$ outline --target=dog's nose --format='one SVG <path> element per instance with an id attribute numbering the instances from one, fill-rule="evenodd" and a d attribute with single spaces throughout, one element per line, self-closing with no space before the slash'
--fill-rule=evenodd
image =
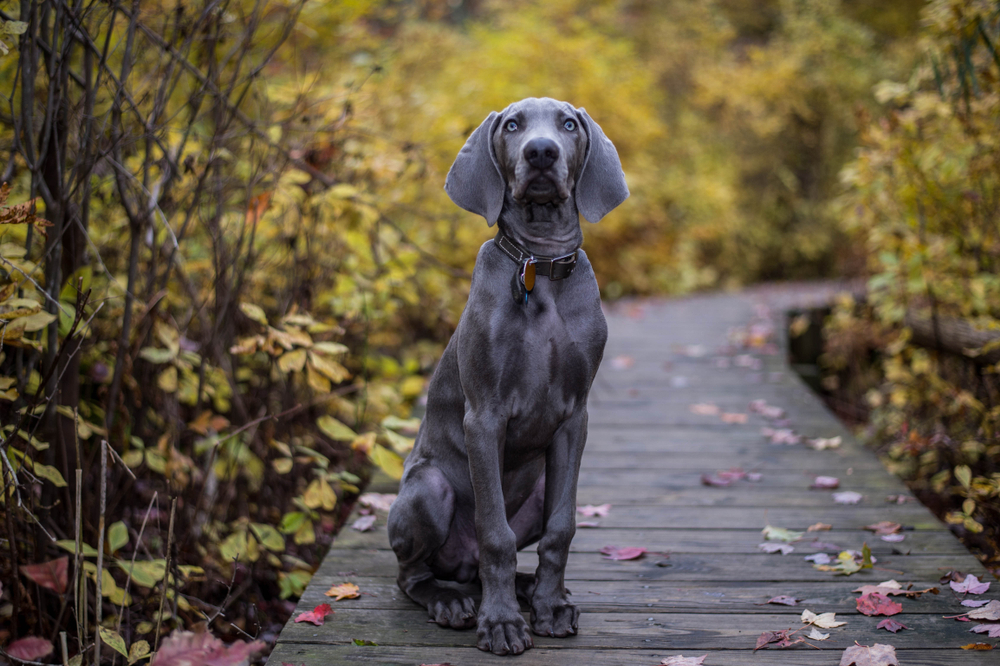
<path id="1" fill-rule="evenodd" d="M 559 146 L 551 139 L 539 137 L 531 140 L 525 145 L 523 152 L 524 157 L 530 165 L 538 169 L 545 169 L 551 166 L 559 157 Z"/>

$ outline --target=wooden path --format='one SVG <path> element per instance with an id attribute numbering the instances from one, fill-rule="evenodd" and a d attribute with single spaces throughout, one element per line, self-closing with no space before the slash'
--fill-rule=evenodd
<path id="1" fill-rule="evenodd" d="M 910 628 L 895 635 L 875 628 L 880 619 L 857 613 L 855 587 L 891 579 L 923 588 L 937 585 L 942 574 L 955 569 L 993 579 L 930 512 L 917 503 L 888 504 L 887 495 L 909 495 L 903 483 L 885 471 L 873 454 L 861 447 L 787 366 L 782 352 L 738 351 L 723 362 L 718 351 L 733 328 L 744 327 L 761 314 L 775 325 L 777 346 L 783 347 L 783 308 L 830 296 L 823 289 L 798 287 L 622 305 L 608 311 L 610 341 L 591 397 L 589 438 L 579 485 L 579 504 L 612 504 L 599 528 L 577 529 L 567 570 L 567 584 L 582 611 L 578 636 L 565 639 L 535 638 L 535 648 L 518 657 L 497 657 L 475 649 L 475 631 L 459 632 L 428 623 L 426 612 L 404 597 L 395 585 L 396 563 L 387 541 L 382 513 L 373 532 L 360 533 L 345 527 L 300 601 L 295 615 L 330 599 L 322 595 L 332 584 L 355 582 L 364 594 L 359 599 L 331 602 L 336 612 L 321 626 L 289 622 L 281 635 L 269 663 L 314 666 L 354 663 L 464 666 L 507 663 L 568 666 L 615 664 L 657 665 L 668 655 L 707 656 L 705 666 L 755 664 L 838 665 L 843 650 L 855 643 L 894 645 L 901 665 L 947 666 L 997 663 L 997 653 L 963 651 L 961 644 L 997 641 L 969 633 L 971 624 L 941 617 L 968 611 L 945 584 L 940 594 L 902 600 L 903 612 L 894 618 Z M 822 521 L 833 530 L 808 534 L 840 548 L 860 549 L 866 541 L 877 559 L 876 568 L 845 577 L 819 571 L 802 558 L 818 550 L 801 541 L 788 556 L 759 551 L 765 524 L 800 531 Z M 835 612 L 847 625 L 829 630 L 830 639 L 784 650 L 752 650 L 760 633 L 800 627 L 801 611 Z M 794 431 L 808 437 L 843 437 L 840 449 L 817 451 L 802 445 L 772 445 L 760 432 L 770 422 L 747 408 L 756 398 L 787 410 Z M 828 491 L 809 490 L 816 475 L 839 477 L 841 489 L 864 494 L 858 505 L 837 505 Z M 701 475 L 735 467 L 761 474 L 759 482 L 740 480 L 725 488 L 702 485 Z M 904 542 L 888 543 L 861 528 L 884 519 L 906 525 Z M 598 554 L 602 546 L 641 546 L 652 552 L 635 561 L 611 561 Z M 749 415 L 746 423 L 726 423 L 717 416 L 692 413 L 691 404 L 714 403 L 725 412 Z M 519 570 L 533 572 L 537 557 L 531 549 L 519 554 Z M 778 594 L 802 599 L 796 607 L 764 603 Z M 998 598 L 998 582 L 983 598 Z M 389 483 L 368 490 L 394 492 Z M 377 646 L 357 646 L 353 639 L 375 642 Z"/>

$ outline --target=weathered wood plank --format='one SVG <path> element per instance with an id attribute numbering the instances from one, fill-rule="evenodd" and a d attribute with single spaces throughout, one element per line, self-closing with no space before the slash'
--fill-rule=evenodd
<path id="1" fill-rule="evenodd" d="M 594 554 L 571 553 L 567 564 L 566 581 L 606 580 L 654 581 L 769 582 L 826 582 L 846 580 L 841 577 L 817 570 L 797 555 L 737 554 L 722 552 L 701 554 L 671 553 L 668 558 L 647 556 L 639 560 L 620 562 L 606 560 Z M 981 578 L 988 576 L 980 563 L 967 553 L 951 555 L 887 555 L 880 559 L 876 569 L 857 573 L 847 579 L 860 585 L 894 578 L 898 580 L 936 580 L 948 571 L 957 570 L 974 573 Z M 335 545 L 324 560 L 314 579 L 315 584 L 328 587 L 335 580 L 349 574 L 357 576 L 395 578 L 397 573 L 395 555 L 389 550 L 342 550 Z M 537 554 L 532 551 L 518 552 L 518 570 L 531 574 L 537 565 Z"/>
<path id="2" fill-rule="evenodd" d="M 535 636 L 535 645 L 539 648 L 568 646 L 575 650 L 616 648 L 623 649 L 652 648 L 690 650 L 711 644 L 715 649 L 744 650 L 749 654 L 761 632 L 802 627 L 798 617 L 783 614 L 703 613 L 662 613 L 653 609 L 640 613 L 588 613 L 580 617 L 580 630 L 577 636 L 565 639 Z M 455 631 L 429 622 L 426 611 L 419 608 L 408 610 L 376 610 L 346 609 L 340 605 L 334 616 L 318 627 L 305 623 L 293 623 L 285 628 L 281 636 L 285 643 L 348 644 L 355 639 L 372 640 L 380 645 L 475 646 L 475 631 Z M 827 630 L 831 634 L 829 640 L 814 643 L 823 651 L 842 651 L 861 639 L 890 643 L 899 648 L 926 648 L 957 647 L 975 641 L 967 623 L 943 619 L 933 614 L 908 614 L 904 612 L 893 617 L 910 628 L 893 635 L 875 628 L 881 618 L 852 613 L 837 613 L 836 620 L 846 622 L 845 626 Z"/>
<path id="3" fill-rule="evenodd" d="M 786 651 L 764 651 L 753 653 L 745 650 L 685 649 L 589 649 L 582 653 L 569 638 L 563 647 L 537 647 L 513 659 L 518 666 L 621 666 L 625 664 L 640 666 L 653 666 L 669 656 L 699 656 L 707 653 L 706 666 L 745 666 L 750 663 L 756 666 L 829 666 L 838 662 L 840 658 L 826 650 L 815 650 L 801 645 Z M 436 647 L 432 648 L 392 646 L 340 646 L 280 643 L 272 653 L 269 661 L 279 665 L 283 663 L 307 666 L 338 666 L 350 664 L 376 664 L 380 666 L 413 666 L 424 663 L 448 663 L 457 666 L 495 666 L 501 662 L 499 658 L 471 647 Z M 987 663 L 982 654 L 954 649 L 897 649 L 897 657 L 904 666 L 967 666 Z M 871 643 L 887 641 L 879 637 L 872 637 Z"/>
<path id="4" fill-rule="evenodd" d="M 830 581 L 814 582 L 765 583 L 733 581 L 722 582 L 706 581 L 580 581 L 570 584 L 573 600 L 584 613 L 599 612 L 624 612 L 641 613 L 653 608 L 660 612 L 712 612 L 774 614 L 799 616 L 805 607 L 815 612 L 842 612 L 854 604 L 859 595 L 852 591 L 864 583 L 851 578 L 841 577 Z M 334 609 L 368 609 L 414 610 L 415 604 L 404 595 L 393 580 L 387 578 L 350 576 L 329 578 L 331 585 L 349 582 L 359 585 L 362 595 L 357 598 L 333 603 Z M 907 613 L 927 613 L 939 615 L 954 615 L 965 611 L 954 596 L 944 589 L 942 594 L 925 594 L 917 600 L 903 600 Z M 302 605 L 306 608 L 330 601 L 319 586 L 311 586 L 303 596 Z M 796 607 L 765 603 L 768 599 L 781 595 L 793 596 L 801 601 Z M 941 588 L 938 581 L 909 581 L 914 589 Z M 475 585 L 458 586 L 479 601 L 479 588 Z"/>

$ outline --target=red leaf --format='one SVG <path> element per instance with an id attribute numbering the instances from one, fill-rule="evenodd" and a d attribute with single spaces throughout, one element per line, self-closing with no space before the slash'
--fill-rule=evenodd
<path id="1" fill-rule="evenodd" d="M 725 487 L 731 485 L 733 481 L 730 479 L 721 478 L 713 475 L 703 474 L 701 478 L 701 483 L 706 486 Z"/>
<path id="2" fill-rule="evenodd" d="M 68 587 L 68 556 L 47 562 L 30 565 L 23 565 L 20 569 L 25 576 L 40 586 L 64 595 Z"/>
<path id="3" fill-rule="evenodd" d="M 986 592 L 990 586 L 990 582 L 981 583 L 975 575 L 968 574 L 963 582 L 950 582 L 950 587 L 956 592 L 960 593 L 981 594 Z"/>
<path id="4" fill-rule="evenodd" d="M 902 624 L 891 618 L 887 618 L 878 623 L 877 628 L 886 630 L 892 633 L 896 633 L 901 629 L 909 629 L 907 626 Z"/>
<path id="5" fill-rule="evenodd" d="M 322 626 L 324 623 L 324 618 L 328 615 L 334 612 L 329 604 L 324 603 L 316 606 L 312 611 L 307 611 L 302 613 L 293 621 L 297 622 L 309 622 L 317 626 Z"/>
<path id="6" fill-rule="evenodd" d="M 831 490 L 839 488 L 839 479 L 835 477 L 823 476 L 816 476 L 813 483 L 810 487 L 813 489 L 826 489 Z"/>
<path id="7" fill-rule="evenodd" d="M 896 656 L 894 647 L 888 645 L 875 643 L 872 647 L 856 644 L 846 649 L 842 656 L 839 666 L 899 666 L 899 662 Z"/>
<path id="8" fill-rule="evenodd" d="M 647 552 L 645 548 L 637 547 L 624 547 L 606 546 L 599 551 L 606 559 L 617 560 L 632 560 L 640 558 Z"/>
<path id="9" fill-rule="evenodd" d="M 868 616 L 881 615 L 891 616 L 901 612 L 902 608 L 901 604 L 891 600 L 885 595 L 878 592 L 872 592 L 857 599 L 857 607 L 858 611 Z"/>
<path id="10" fill-rule="evenodd" d="M 53 644 L 46 639 L 34 636 L 29 636 L 11 643 L 6 649 L 7 654 L 14 658 L 26 661 L 36 661 L 47 656 L 53 652 L 54 648 Z"/>
<path id="11" fill-rule="evenodd" d="M 153 657 L 149 666 L 189 666 L 195 664 L 202 666 L 237 666 L 248 662 L 252 655 L 264 649 L 266 644 L 260 640 L 249 643 L 238 641 L 228 646 L 210 633 L 197 634 L 192 632 L 177 630 L 165 639 Z"/>
<path id="12" fill-rule="evenodd" d="M 773 647 L 780 648 L 786 648 L 805 641 L 801 637 L 791 641 L 790 636 L 794 633 L 791 629 L 779 631 L 773 632 L 764 631 L 758 638 L 754 651 L 764 648 L 773 643 Z"/>

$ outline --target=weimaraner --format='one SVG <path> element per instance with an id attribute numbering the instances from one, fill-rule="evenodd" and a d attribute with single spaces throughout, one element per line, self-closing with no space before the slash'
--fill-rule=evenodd
<path id="1" fill-rule="evenodd" d="M 389 537 L 399 563 L 398 585 L 412 600 L 426 607 L 433 622 L 459 629 L 477 625 L 477 647 L 499 655 L 520 653 L 534 645 L 519 609 L 518 596 L 530 603 L 531 628 L 538 635 L 563 637 L 577 633 L 579 612 L 564 586 L 564 572 L 575 527 L 577 478 L 587 435 L 587 396 L 603 354 L 607 333 L 594 271 L 583 250 L 579 214 L 596 223 L 629 196 L 616 148 L 584 110 L 549 98 L 528 98 L 489 115 L 468 139 L 447 175 L 445 190 L 457 205 L 499 225 L 498 236 L 481 247 L 475 264 L 467 306 L 429 384 L 426 412 L 388 518 Z M 516 551 L 537 541 L 538 565 L 534 576 L 516 573 Z M 478 578 L 483 590 L 477 617 L 473 598 L 443 581 L 472 582 Z"/>

